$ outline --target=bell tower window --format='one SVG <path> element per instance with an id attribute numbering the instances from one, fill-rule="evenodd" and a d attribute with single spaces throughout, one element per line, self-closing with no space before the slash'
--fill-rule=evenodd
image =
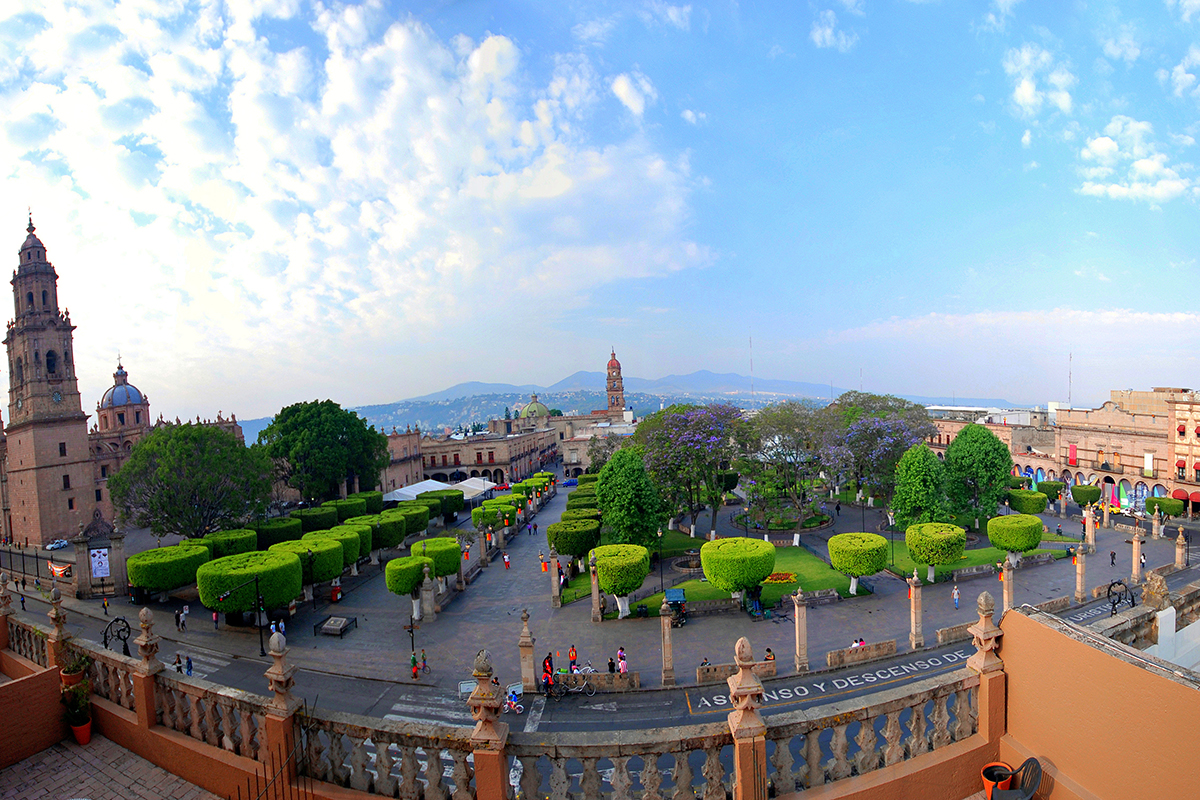
<path id="1" fill-rule="evenodd" d="M 34 296 L 32 292 L 27 292 L 27 301 L 28 309 L 32 310 L 34 307 Z"/>
<path id="2" fill-rule="evenodd" d="M 52 374 L 56 373 L 57 367 L 57 362 L 58 358 L 56 352 L 51 350 L 52 351 L 47 351 L 46 358 L 46 365 L 47 373 Z"/>
<path id="3" fill-rule="evenodd" d="M 15 368 L 15 375 L 17 383 L 23 383 L 23 366 L 22 359 L 18 357 L 16 361 Z"/>
<path id="4" fill-rule="evenodd" d="M 44 309 L 47 306 L 48 300 L 48 295 L 47 291 L 43 290 L 41 294 L 42 298 L 42 305 Z"/>

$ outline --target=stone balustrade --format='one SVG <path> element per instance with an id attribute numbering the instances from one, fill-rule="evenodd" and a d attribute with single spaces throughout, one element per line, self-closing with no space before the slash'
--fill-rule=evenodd
<path id="1" fill-rule="evenodd" d="M 136 711 L 136 705 L 132 675 L 136 672 L 139 660 L 104 650 L 96 651 L 88 649 L 87 654 L 92 660 L 89 671 L 93 694 L 103 698 L 130 711 Z"/>
<path id="2" fill-rule="evenodd" d="M 9 649 L 22 658 L 43 667 L 48 667 L 47 643 L 46 636 L 49 630 L 37 625 L 27 624 L 20 622 L 13 616 L 9 616 L 7 620 Z"/>
<path id="3" fill-rule="evenodd" d="M 261 755 L 263 722 L 269 699 L 170 671 L 163 671 L 154 676 L 158 724 L 198 741 L 258 761 Z"/>

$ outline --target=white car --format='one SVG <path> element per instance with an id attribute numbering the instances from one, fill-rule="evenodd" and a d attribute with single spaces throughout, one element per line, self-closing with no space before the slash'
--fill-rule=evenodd
<path id="1" fill-rule="evenodd" d="M 45 550 L 56 550 L 65 548 L 69 546 L 69 543 L 63 539 L 57 539 L 45 545 Z"/>

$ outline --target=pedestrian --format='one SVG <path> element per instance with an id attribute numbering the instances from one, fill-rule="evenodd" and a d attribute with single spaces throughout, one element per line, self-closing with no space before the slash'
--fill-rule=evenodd
<path id="1" fill-rule="evenodd" d="M 955 608 L 957 610 L 959 609 L 960 593 L 959 589 L 955 583 L 952 592 L 952 596 Z"/>
<path id="2" fill-rule="evenodd" d="M 618 669 L 620 674 L 623 675 L 627 674 L 627 661 L 623 656 L 619 662 Z"/>
<path id="3" fill-rule="evenodd" d="M 542 688 L 545 695 L 549 696 L 553 673 L 553 659 L 552 655 L 549 651 L 542 664 Z"/>
<path id="4" fill-rule="evenodd" d="M 26 610 L 26 601 L 25 596 L 23 593 L 20 597 L 21 608 L 22 612 Z"/>
<path id="5" fill-rule="evenodd" d="M 625 651 L 623 647 L 618 647 L 617 657 L 618 661 L 625 660 L 626 656 Z"/>
<path id="6" fill-rule="evenodd" d="M 219 621 L 218 612 L 214 610 L 212 616 L 213 621 L 214 625 L 214 630 L 219 630 Z"/>
<path id="7" fill-rule="evenodd" d="M 270 630 L 272 635 L 276 633 L 277 631 L 277 625 L 275 621 L 270 622 Z"/>
<path id="8" fill-rule="evenodd" d="M 177 609 L 174 613 L 174 619 L 176 626 L 177 630 L 180 630 L 181 620 L 181 611 Z"/>
<path id="9" fill-rule="evenodd" d="M 527 535 L 532 536 L 533 531 L 531 522 L 527 522 Z"/>
<path id="10" fill-rule="evenodd" d="M 109 604 L 106 596 L 103 600 L 102 605 L 105 617 L 109 615 L 108 614 Z"/>
<path id="11" fill-rule="evenodd" d="M 838 517 L 839 515 L 840 517 L 840 500 L 836 502 L 835 507 L 835 511 Z"/>
<path id="12" fill-rule="evenodd" d="M 772 650 L 769 646 L 765 651 L 764 660 L 767 661 L 775 661 L 775 655 Z"/>
<path id="13" fill-rule="evenodd" d="M 710 663 L 706 656 L 704 657 L 699 665 L 701 667 L 711 666 L 710 665 Z"/>
<path id="14" fill-rule="evenodd" d="M 1140 561 L 1140 566 L 1142 570 L 1144 570 L 1146 561 L 1144 553 L 1141 553 L 1139 557 Z"/>
<path id="15" fill-rule="evenodd" d="M 858 647 L 858 640 L 856 639 L 852 641 L 851 648 L 854 648 Z"/>
<path id="16" fill-rule="evenodd" d="M 180 656 L 177 652 L 174 663 L 175 669 L 177 673 L 182 673 L 183 669 L 182 661 Z"/>
<path id="17" fill-rule="evenodd" d="M 1056 535 L 1061 536 L 1062 536 L 1062 528 L 1061 524 L 1058 524 L 1056 528 Z"/>
<path id="18" fill-rule="evenodd" d="M 185 673 L 189 677 L 193 675 L 193 664 L 190 655 L 186 659 L 186 664 Z"/>
<path id="19" fill-rule="evenodd" d="M 509 556 L 505 550 L 502 555 L 503 562 L 506 570 L 510 569 L 510 561 Z"/>
<path id="20" fill-rule="evenodd" d="M 608 672 L 611 674 L 615 674 L 616 670 L 616 665 L 614 660 L 611 656 L 608 661 Z"/>
<path id="21" fill-rule="evenodd" d="M 278 629 L 280 634 L 286 636 L 286 632 L 285 621 L 281 619 L 278 625 Z"/>
<path id="22" fill-rule="evenodd" d="M 538 534 L 538 524 L 534 522 L 533 527 L 533 532 L 535 536 Z"/>
<path id="23" fill-rule="evenodd" d="M 41 591 L 40 577 L 35 577 L 35 591 Z"/>
<path id="24" fill-rule="evenodd" d="M 428 668 L 426 653 L 423 648 L 421 651 L 421 666 L 423 670 L 427 670 Z"/>
<path id="25" fill-rule="evenodd" d="M 417 680 L 418 676 L 418 663 L 416 654 L 415 649 L 412 653 L 410 663 L 411 664 L 412 678 L 413 680 Z"/>
<path id="26" fill-rule="evenodd" d="M 183 608 L 180 619 L 180 627 L 181 631 L 186 632 L 186 623 L 187 617 L 189 610 L 189 608 L 186 604 Z"/>
<path id="27" fill-rule="evenodd" d="M 22 576 L 22 591 L 27 591 L 27 578 L 26 576 Z"/>
<path id="28" fill-rule="evenodd" d="M 569 649 L 568 654 L 569 662 L 569 666 L 572 672 L 574 672 L 576 664 L 577 658 L 577 652 L 575 646 L 572 644 Z"/>
<path id="29" fill-rule="evenodd" d="M 1115 567 L 1116 555 L 1115 551 L 1110 551 L 1110 567 Z"/>

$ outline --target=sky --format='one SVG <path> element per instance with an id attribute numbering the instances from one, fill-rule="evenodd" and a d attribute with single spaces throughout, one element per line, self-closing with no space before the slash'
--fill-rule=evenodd
<path id="1" fill-rule="evenodd" d="M 71 310 L 85 411 L 111 383 L 118 355 L 157 415 L 262 417 L 296 401 L 330 398 L 347 406 L 396 401 L 467 381 L 550 384 L 577 370 L 601 371 L 613 346 L 628 375 L 651 378 L 706 369 L 899 393 L 1098 405 L 1111 389 L 1196 386 L 1200 316 L 1186 286 L 1196 285 L 1200 191 L 1200 0 L 1109 2 L 814 0 L 807 2 L 401 2 L 8 0 L 0 24 L 0 221 L 6 221 L 14 270 L 29 211 L 60 277 L 59 303 Z"/>

